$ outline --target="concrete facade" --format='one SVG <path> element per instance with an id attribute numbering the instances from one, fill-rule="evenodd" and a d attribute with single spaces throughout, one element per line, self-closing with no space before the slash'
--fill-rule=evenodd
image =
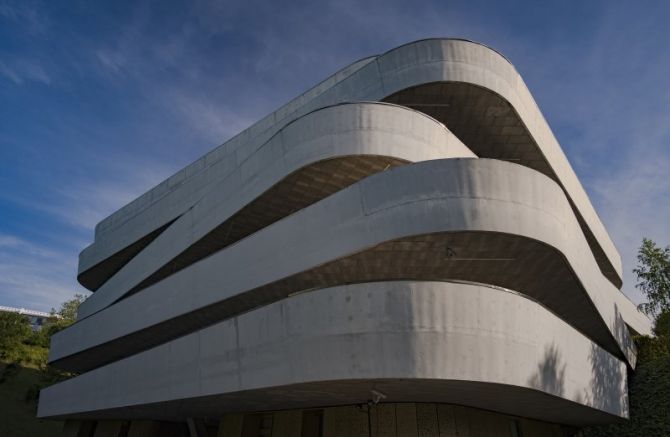
<path id="1" fill-rule="evenodd" d="M 466 435 L 566 435 L 584 425 L 617 421 L 628 417 L 626 374 L 636 366 L 632 333 L 650 334 L 650 322 L 621 292 L 621 260 L 586 194 L 518 73 L 504 57 L 487 47 L 464 40 L 440 39 L 415 42 L 352 64 L 278 110 L 102 221 L 96 228 L 95 242 L 81 253 L 78 279 L 95 293 L 81 307 L 77 323 L 53 337 L 50 363 L 81 375 L 41 391 L 39 417 L 68 418 L 70 428 L 86 435 L 131 435 L 142 427 L 173 435 L 289 436 L 360 435 L 419 436 Z"/>

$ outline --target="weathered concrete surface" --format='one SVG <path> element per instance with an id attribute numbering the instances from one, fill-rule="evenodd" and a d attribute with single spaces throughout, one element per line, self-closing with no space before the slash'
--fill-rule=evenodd
<path id="1" fill-rule="evenodd" d="M 42 390 L 39 417 L 78 415 L 135 414 L 180 417 L 194 409 L 204 416 L 210 408 L 218 412 L 299 407 L 309 405 L 332 405 L 365 402 L 374 387 L 388 396 L 386 402 L 435 400 L 441 402 L 454 402 L 538 419 L 568 423 L 590 420 L 614 420 L 628 415 L 625 365 L 537 303 L 512 291 L 461 283 L 403 281 L 358 284 L 303 293 L 180 338 Z"/>
<path id="2" fill-rule="evenodd" d="M 177 324 L 164 331 L 173 337 L 185 321 L 175 318 L 332 261 L 398 238 L 440 232 L 476 232 L 509 234 L 541 242 L 563 255 L 572 274 L 550 269 L 541 273 L 531 269 L 526 272 L 529 278 L 549 283 L 575 277 L 578 281 L 568 289 L 558 289 L 553 295 L 557 304 L 570 305 L 561 315 L 566 318 L 584 311 L 582 330 L 611 352 L 624 356 L 634 365 L 634 349 L 621 316 L 637 309 L 629 302 L 626 308 L 615 305 L 615 297 L 619 292 L 600 272 L 563 192 L 551 179 L 525 167 L 497 160 L 475 159 L 448 159 L 428 161 L 396 168 L 365 179 L 163 280 L 72 326 L 53 337 L 50 360 L 54 361 L 118 338 L 128 341 L 121 348 L 133 347 L 132 335 L 152 326 L 174 319 Z M 572 304 L 571 297 L 586 296 L 594 305 Z M 638 332 L 649 332 L 650 326 L 639 325 Z M 505 257 L 504 248 L 502 252 L 492 252 L 494 257 Z M 285 294 L 300 290 L 290 287 Z M 596 333 L 604 327 L 605 336 Z M 151 337 L 162 335 L 159 330 Z"/>
<path id="3" fill-rule="evenodd" d="M 584 224 L 583 229 L 599 262 L 599 267 L 615 285 L 621 286 L 621 264 L 620 257 L 593 208 L 585 192 L 523 81 L 511 64 L 496 52 L 484 46 L 467 41 L 442 39 L 420 41 L 397 48 L 371 60 L 366 60 L 336 75 L 339 79 L 329 81 L 330 87 L 320 85 L 317 91 L 308 92 L 309 97 L 300 98 L 274 113 L 147 193 L 131 205 L 101 223 L 96 232 L 96 242 L 82 253 L 80 259 L 80 274 L 101 261 L 184 213 L 215 184 L 222 180 L 282 127 L 299 117 L 317 108 L 352 100 L 381 100 L 405 89 L 437 82 L 460 82 L 482 88 L 501 96 L 511 105 L 537 146 L 536 154 L 542 157 L 575 206 L 575 211 Z"/>
<path id="4" fill-rule="evenodd" d="M 355 165 L 356 156 L 370 156 L 389 157 L 408 162 L 416 162 L 442 158 L 477 157 L 440 123 L 420 112 L 394 105 L 377 103 L 358 103 L 334 106 L 310 113 L 287 126 L 251 155 L 177 220 L 81 305 L 77 318 L 82 319 L 110 305 L 147 277 L 206 235 L 213 229 L 289 175 L 314 163 L 341 157 L 349 157 Z M 333 174 L 332 179 L 345 176 Z M 344 171 L 354 171 L 353 167 Z"/>

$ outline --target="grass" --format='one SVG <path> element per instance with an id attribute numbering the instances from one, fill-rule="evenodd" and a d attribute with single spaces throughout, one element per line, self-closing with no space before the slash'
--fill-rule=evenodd
<path id="1" fill-rule="evenodd" d="M 45 372 L 28 364 L 21 364 L 0 362 L 0 436 L 7 437 L 48 437 L 61 435 L 62 429 L 62 422 L 36 419 L 37 403 L 37 390 L 47 382 Z"/>

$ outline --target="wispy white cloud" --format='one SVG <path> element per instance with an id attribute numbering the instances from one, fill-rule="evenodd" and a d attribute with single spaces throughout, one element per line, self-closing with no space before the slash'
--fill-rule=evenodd
<path id="1" fill-rule="evenodd" d="M 51 79 L 50 77 L 40 63 L 36 61 L 31 61 L 23 59 L 15 60 L 11 63 L 0 60 L 0 74 L 11 80 L 17 85 L 21 85 L 29 81 L 39 82 L 47 85 L 51 83 Z"/>
<path id="2" fill-rule="evenodd" d="M 42 12 L 39 4 L 26 0 L 24 1 L 6 1 L 0 4 L 0 17 L 14 22 L 20 25 L 31 35 L 41 35 L 45 33 L 49 26 L 49 21 L 46 15 Z"/>
<path id="3" fill-rule="evenodd" d="M 635 278 L 632 270 L 637 264 L 636 253 L 643 237 L 652 238 L 662 245 L 670 245 L 670 180 L 667 176 L 670 168 L 670 127 L 667 122 L 670 117 L 670 80 L 666 73 L 670 68 L 670 50 L 657 42 L 665 35 L 664 13 L 650 9 L 644 13 L 634 4 L 615 3 L 599 10 L 583 34 L 567 35 L 568 29 L 561 29 L 554 37 L 531 41 L 525 38 L 503 39 L 505 48 L 513 54 L 512 59 L 527 82 L 591 198 L 598 213 L 622 256 L 624 275 L 623 291 L 637 304 L 645 299 L 635 287 Z"/>
<path id="4" fill-rule="evenodd" d="M 0 234 L 0 304 L 18 305 L 36 310 L 49 311 L 52 307 L 57 309 L 60 304 L 77 293 L 86 293 L 76 282 L 72 273 L 76 271 L 76 256 L 71 253 L 58 250 L 25 240 L 15 235 L 7 234 Z"/>
<path id="5" fill-rule="evenodd" d="M 89 184 L 74 184 L 65 188 L 59 188 L 55 192 L 58 196 L 53 203 L 41 205 L 37 207 L 59 218 L 70 225 L 88 230 L 92 230 L 98 222 L 142 194 L 142 190 L 150 188 L 161 179 L 157 179 L 150 182 L 131 180 L 101 183 L 93 181 Z"/>
<path id="6" fill-rule="evenodd" d="M 655 127 L 626 138 L 629 148 L 623 148 L 614 153 L 622 154 L 623 162 L 610 171 L 601 172 L 594 178 L 590 186 L 599 207 L 600 213 L 621 254 L 624 267 L 624 291 L 638 304 L 645 299 L 635 287 L 636 279 L 631 270 L 637 265 L 636 254 L 643 238 L 650 238 L 663 246 L 670 245 L 670 152 L 663 146 L 670 143 L 670 127 L 658 119 Z M 637 120 L 628 120 L 635 127 L 648 124 Z M 670 119 L 670 109 L 664 115 Z"/>
<path id="7" fill-rule="evenodd" d="M 0 74 L 1 74 L 15 83 L 19 85 L 23 83 L 23 79 L 21 78 L 17 72 L 16 72 L 2 61 L 0 59 Z"/>
<path id="8" fill-rule="evenodd" d="M 112 73 L 117 74 L 123 71 L 126 63 L 126 60 L 121 53 L 104 50 L 100 49 L 95 54 L 98 60 L 103 67 L 111 71 Z"/>
<path id="9" fill-rule="evenodd" d="M 117 158 L 108 160 L 108 167 L 99 175 L 94 173 L 81 175 L 51 189 L 50 194 L 51 198 L 28 206 L 42 210 L 64 222 L 76 228 L 88 231 L 93 230 L 96 224 L 163 180 L 175 171 L 174 167 L 164 166 L 160 161 L 145 165 L 117 155 Z"/>
<path id="10" fill-rule="evenodd" d="M 197 52 L 196 33 L 191 22 L 185 20 L 161 40 L 149 35 L 145 31 L 151 24 L 151 14 L 144 8 L 137 8 L 129 22 L 119 29 L 117 37 L 112 41 L 103 42 L 101 46 L 95 48 L 95 58 L 99 61 L 101 75 L 111 75 L 111 81 L 121 86 L 138 90 L 145 105 L 159 117 L 168 118 L 179 124 L 182 131 L 188 132 L 211 148 L 249 125 L 250 121 L 233 103 L 221 97 L 226 85 L 220 78 L 204 72 L 209 66 L 200 62 L 194 62 Z"/>
<path id="11" fill-rule="evenodd" d="M 213 99 L 189 93 L 179 89 L 173 89 L 161 96 L 162 104 L 170 107 L 170 111 L 174 113 L 176 118 L 180 120 L 213 148 L 227 139 L 249 126 L 253 122 L 226 105 Z"/>

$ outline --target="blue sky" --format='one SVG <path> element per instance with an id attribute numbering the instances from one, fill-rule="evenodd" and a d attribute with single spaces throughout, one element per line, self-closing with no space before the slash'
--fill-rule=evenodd
<path id="1" fill-rule="evenodd" d="M 670 1 L 631 2 L 599 1 L 410 1 L 261 1 L 52 2 L 0 0 L 0 304 L 47 310 L 83 290 L 75 280 L 78 252 L 92 241 L 93 226 L 102 218 L 301 92 L 352 61 L 416 39 L 441 36 L 462 37 L 482 42 L 503 52 L 523 76 L 621 252 L 626 272 L 624 290 L 636 303 L 642 299 L 634 287 L 635 254 L 643 235 L 670 245 L 670 33 L 667 29 Z"/>

